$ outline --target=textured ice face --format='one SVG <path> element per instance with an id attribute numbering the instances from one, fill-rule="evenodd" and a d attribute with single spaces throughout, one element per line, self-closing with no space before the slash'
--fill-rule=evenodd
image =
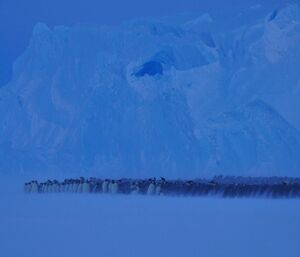
<path id="1" fill-rule="evenodd" d="M 300 161 L 299 113 L 300 107 L 299 73 L 300 61 L 300 13 L 298 5 L 289 5 L 266 15 L 265 19 L 253 16 L 247 25 L 231 26 L 217 22 L 207 14 L 175 24 L 169 22 L 141 20 L 129 22 L 116 27 L 98 27 L 76 26 L 72 28 L 58 27 L 51 30 L 44 24 L 39 24 L 35 27 L 29 47 L 15 63 L 13 80 L 0 91 L 0 150 L 3 161 L 0 165 L 0 171 L 83 172 L 114 176 L 145 176 L 160 175 L 172 177 L 189 177 L 222 173 L 226 174 L 299 175 Z M 257 7 L 248 11 L 254 14 Z"/>

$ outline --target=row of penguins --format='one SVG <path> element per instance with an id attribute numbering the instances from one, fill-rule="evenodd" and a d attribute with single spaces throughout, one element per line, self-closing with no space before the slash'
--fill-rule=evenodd
<path id="1" fill-rule="evenodd" d="M 203 196 L 212 195 L 224 197 L 258 197 L 281 198 L 300 198 L 300 178 L 276 177 L 265 178 L 237 177 L 230 177 L 216 176 L 212 179 L 180 180 L 167 180 L 162 177 L 159 179 L 154 178 L 144 179 L 127 179 L 125 178 L 116 180 L 112 179 L 102 179 L 92 178 L 86 179 L 82 177 L 78 179 L 66 179 L 60 183 L 58 180 L 50 180 L 40 183 L 35 180 L 25 183 L 24 188 L 24 193 L 93 193 L 116 194 L 133 194 L 156 195 L 185 196 Z"/>
<path id="2" fill-rule="evenodd" d="M 116 180 L 112 179 L 100 179 L 92 178 L 86 179 L 82 177 L 78 179 L 65 179 L 62 183 L 57 180 L 48 180 L 45 182 L 40 183 L 36 180 L 33 180 L 24 184 L 24 192 L 27 193 L 108 193 L 115 194 L 119 193 L 130 194 L 140 194 L 138 193 L 153 195 L 159 195 L 161 192 L 161 186 L 166 180 L 162 177 L 160 181 L 155 178 L 151 178 L 147 180 L 142 180 L 120 179 Z"/>

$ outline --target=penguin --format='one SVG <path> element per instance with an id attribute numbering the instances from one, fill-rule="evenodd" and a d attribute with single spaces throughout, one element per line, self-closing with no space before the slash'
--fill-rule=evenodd
<path id="1" fill-rule="evenodd" d="M 147 191 L 147 195 L 154 195 L 155 193 L 155 185 L 154 181 L 151 181 L 151 182 L 148 187 Z"/>
<path id="2" fill-rule="evenodd" d="M 74 183 L 75 185 L 75 180 L 74 179 L 70 179 L 68 186 L 68 191 L 69 193 L 73 193 L 73 188 L 75 187 Z"/>
<path id="3" fill-rule="evenodd" d="M 45 187 L 45 183 L 41 183 L 40 186 L 40 192 L 43 193 L 44 193 Z"/>
<path id="4" fill-rule="evenodd" d="M 56 181 L 54 179 L 52 186 L 52 191 L 53 193 L 57 193 L 58 191 L 58 186 Z"/>
<path id="5" fill-rule="evenodd" d="M 98 179 L 95 183 L 95 185 L 93 189 L 93 192 L 97 193 L 102 192 L 102 180 Z"/>
<path id="6" fill-rule="evenodd" d="M 58 180 L 56 186 L 56 192 L 59 193 L 60 193 L 62 189 L 61 188 L 61 184 Z"/>
<path id="7" fill-rule="evenodd" d="M 87 180 L 88 186 L 88 192 L 95 192 L 96 189 L 97 179 L 93 177 L 91 177 Z"/>
<path id="8" fill-rule="evenodd" d="M 58 184 L 58 191 L 59 193 L 63 193 L 64 191 L 64 182 L 61 183 L 60 181 Z"/>
<path id="9" fill-rule="evenodd" d="M 83 191 L 83 182 L 81 181 L 78 182 L 77 193 L 82 193 Z"/>
<path id="10" fill-rule="evenodd" d="M 65 192 L 70 193 L 72 193 L 73 181 L 74 180 L 70 179 L 67 181 L 65 188 L 66 186 Z"/>
<path id="11" fill-rule="evenodd" d="M 111 193 L 112 189 L 111 191 L 112 185 L 113 182 L 114 184 L 114 180 L 111 180 L 108 184 L 108 193 Z"/>
<path id="12" fill-rule="evenodd" d="M 44 193 L 47 193 L 48 191 L 48 182 L 46 182 L 48 181 L 44 182 L 43 189 L 42 189 Z"/>
<path id="13" fill-rule="evenodd" d="M 27 181 L 24 186 L 24 191 L 25 193 L 29 193 L 30 189 L 30 185 Z"/>
<path id="14" fill-rule="evenodd" d="M 192 191 L 194 182 L 191 180 L 187 180 L 189 181 L 185 182 L 185 194 L 188 195 L 192 195 Z"/>
<path id="15" fill-rule="evenodd" d="M 52 193 L 52 181 L 49 180 L 48 184 L 47 185 L 47 191 L 48 193 Z"/>
<path id="16" fill-rule="evenodd" d="M 79 185 L 79 181 L 78 180 L 74 180 L 72 184 L 72 193 L 77 193 L 77 190 Z"/>
<path id="17" fill-rule="evenodd" d="M 72 193 L 73 191 L 73 182 L 74 184 L 73 179 L 70 179 L 68 183 L 67 190 L 68 193 Z"/>
<path id="18" fill-rule="evenodd" d="M 32 181 L 31 184 L 31 188 L 30 192 L 33 193 L 38 193 L 38 182 L 36 181 Z"/>
<path id="19" fill-rule="evenodd" d="M 115 181 L 113 179 L 109 185 L 109 192 L 112 194 L 117 194 L 118 192 L 118 183 Z"/>
<path id="20" fill-rule="evenodd" d="M 161 195 L 161 184 L 157 184 L 157 186 L 155 188 L 155 195 Z"/>
<path id="21" fill-rule="evenodd" d="M 68 185 L 68 191 L 69 193 L 73 193 L 73 186 L 75 182 L 73 179 L 70 179 Z"/>
<path id="22" fill-rule="evenodd" d="M 64 193 L 65 191 L 65 183 L 63 182 L 61 183 L 59 183 L 59 191 L 60 193 Z"/>
<path id="23" fill-rule="evenodd" d="M 108 193 L 109 187 L 108 189 L 109 183 L 110 182 L 106 179 L 105 179 L 102 184 L 102 193 Z"/>
<path id="24" fill-rule="evenodd" d="M 90 190 L 89 191 L 93 193 L 95 193 L 97 190 L 97 181 L 95 180 L 93 181 L 89 181 L 89 186 Z"/>
<path id="25" fill-rule="evenodd" d="M 64 193 L 67 193 L 68 191 L 68 183 L 64 181 L 62 184 L 62 189 Z"/>
<path id="26" fill-rule="evenodd" d="M 90 185 L 89 180 L 88 182 L 87 180 L 83 182 L 82 187 L 82 192 L 85 193 L 90 193 Z"/>
<path id="27" fill-rule="evenodd" d="M 47 191 L 48 193 L 52 193 L 53 191 L 53 182 L 51 181 L 50 180 L 48 184 Z"/>
<path id="28" fill-rule="evenodd" d="M 70 191 L 70 181 L 68 180 L 69 181 L 65 182 L 64 188 L 64 192 L 67 193 L 71 192 Z"/>
<path id="29" fill-rule="evenodd" d="M 31 189 L 31 185 L 30 182 L 26 182 L 24 185 L 24 192 L 26 193 L 30 193 Z"/>
<path id="30" fill-rule="evenodd" d="M 67 192 L 68 180 L 65 179 L 61 184 L 60 188 L 61 192 L 67 193 L 65 192 Z"/>
<path id="31" fill-rule="evenodd" d="M 45 187 L 44 191 L 45 193 L 49 193 L 50 191 L 50 180 L 47 180 L 45 183 Z"/>
<path id="32" fill-rule="evenodd" d="M 138 182 L 131 182 L 130 189 L 130 194 L 131 194 L 135 195 L 140 193 L 140 188 Z"/>

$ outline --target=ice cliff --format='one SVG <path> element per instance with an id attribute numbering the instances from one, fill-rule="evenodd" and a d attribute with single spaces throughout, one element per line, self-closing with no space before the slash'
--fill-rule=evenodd
<path id="1" fill-rule="evenodd" d="M 140 176 L 195 177 L 218 174 L 235 175 L 300 175 L 300 7 L 294 3 L 277 9 L 262 17 L 254 14 L 260 6 L 247 10 L 251 15 L 251 22 L 230 24 L 216 20 L 207 13 L 175 23 L 163 19 L 151 20 L 135 20 L 113 27 L 79 25 L 72 27 L 56 27 L 52 29 L 41 23 L 35 25 L 28 49 L 15 61 L 12 81 L 0 90 L 0 173 L 27 172 L 87 173 L 108 176 Z"/>

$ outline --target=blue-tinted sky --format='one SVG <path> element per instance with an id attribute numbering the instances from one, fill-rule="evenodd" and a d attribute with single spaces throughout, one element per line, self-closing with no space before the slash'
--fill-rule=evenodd
<path id="1" fill-rule="evenodd" d="M 227 10 L 249 6 L 260 2 L 276 8 L 278 3 L 285 1 L 283 0 L 184 0 L 105 0 L 0 0 L 0 86 L 3 85 L 10 79 L 12 63 L 25 49 L 29 41 L 33 26 L 39 21 L 44 22 L 51 27 L 58 25 L 70 25 L 88 22 L 100 24 L 117 24 L 125 20 L 141 17 L 152 17 L 173 15 L 178 13 L 193 12 L 209 12 L 222 13 L 225 9 Z"/>

